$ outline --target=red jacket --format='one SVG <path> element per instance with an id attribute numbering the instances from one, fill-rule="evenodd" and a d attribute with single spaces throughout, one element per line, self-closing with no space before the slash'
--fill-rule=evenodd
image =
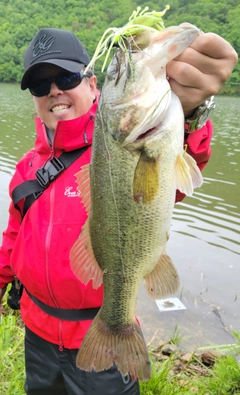
<path id="1" fill-rule="evenodd" d="M 72 272 L 69 263 L 69 254 L 72 246 L 79 235 L 86 218 L 86 213 L 78 194 L 75 174 L 79 171 L 81 166 L 90 162 L 91 154 L 91 147 L 56 179 L 33 204 L 26 214 L 22 223 L 19 213 L 11 203 L 8 227 L 3 234 L 3 240 L 0 252 L 0 288 L 4 288 L 6 284 L 12 281 L 14 272 L 31 294 L 49 306 L 66 309 L 77 309 L 101 306 L 103 295 L 103 286 L 96 290 L 91 287 L 91 282 L 86 286 L 79 281 Z M 34 149 L 29 151 L 16 166 L 16 171 L 10 183 L 10 196 L 15 187 L 26 180 L 35 179 L 35 171 L 42 166 L 52 155 L 58 156 L 64 151 L 70 151 L 85 145 L 84 133 L 89 145 L 91 144 L 94 124 L 93 120 L 97 107 L 97 102 L 95 102 L 89 112 L 78 119 L 67 121 L 60 121 L 57 126 L 51 148 L 47 138 L 46 130 L 40 119 L 36 119 L 36 127 L 37 135 Z M 84 321 L 72 322 L 58 319 L 48 315 L 35 305 L 24 290 L 21 300 L 21 312 L 23 320 L 27 327 L 41 337 L 51 342 L 67 348 L 78 348 L 92 321 Z M 206 126 L 188 137 L 188 150 L 197 161 L 201 169 L 208 162 L 211 153 L 210 144 L 212 132 L 212 127 L 209 121 Z M 182 200 L 183 194 L 177 193 L 177 201 Z"/>

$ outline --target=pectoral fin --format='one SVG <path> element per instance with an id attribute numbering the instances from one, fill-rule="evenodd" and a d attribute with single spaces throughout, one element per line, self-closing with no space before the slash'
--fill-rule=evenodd
<path id="1" fill-rule="evenodd" d="M 133 197 L 135 201 L 146 203 L 151 202 L 157 194 L 159 187 L 159 163 L 158 159 L 154 153 L 151 156 L 150 152 L 143 151 L 140 157 L 135 171 L 133 183 Z"/>
<path id="2" fill-rule="evenodd" d="M 158 299 L 174 293 L 178 289 L 179 285 L 179 277 L 170 257 L 165 253 L 163 253 L 158 263 L 154 268 L 152 272 L 145 277 L 145 286 L 147 294 L 150 298 L 154 299 Z"/>
<path id="3" fill-rule="evenodd" d="M 184 155 L 178 155 L 176 161 L 175 171 L 176 181 L 176 189 L 179 189 L 180 191 L 188 196 L 192 195 L 195 187 L 199 187 L 202 185 L 203 181 L 202 175 L 195 161 L 188 153 L 184 152 Z"/>

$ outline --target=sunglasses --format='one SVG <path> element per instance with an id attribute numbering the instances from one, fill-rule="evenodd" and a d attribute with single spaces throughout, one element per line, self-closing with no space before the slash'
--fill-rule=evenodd
<path id="1" fill-rule="evenodd" d="M 64 91 L 66 90 L 70 90 L 78 86 L 82 81 L 84 77 L 90 77 L 90 74 L 85 74 L 78 72 L 80 73 L 68 74 L 62 74 L 58 75 L 55 77 L 43 79 L 41 80 L 37 80 L 30 85 L 32 86 L 29 86 L 29 90 L 33 96 L 40 97 L 45 96 L 49 94 L 51 88 L 51 84 L 54 82 L 58 88 L 59 89 Z"/>

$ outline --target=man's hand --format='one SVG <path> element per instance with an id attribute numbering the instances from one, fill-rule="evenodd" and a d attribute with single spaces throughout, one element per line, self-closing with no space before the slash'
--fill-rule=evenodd
<path id="1" fill-rule="evenodd" d="M 4 309 L 2 305 L 2 299 L 6 291 L 6 288 L 2 289 L 0 289 L 0 315 Z"/>
<path id="2" fill-rule="evenodd" d="M 167 75 L 172 89 L 180 99 L 182 104 L 185 116 L 191 116 L 194 110 L 209 97 L 216 94 L 220 89 L 223 83 L 229 78 L 231 73 L 237 62 L 238 58 L 237 53 L 229 43 L 219 36 L 213 33 L 202 33 L 183 53 L 167 64 Z"/>

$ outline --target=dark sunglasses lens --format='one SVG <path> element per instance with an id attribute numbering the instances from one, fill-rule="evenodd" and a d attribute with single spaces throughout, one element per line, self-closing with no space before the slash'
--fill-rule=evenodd
<path id="1" fill-rule="evenodd" d="M 80 84 L 82 80 L 81 75 L 80 73 L 76 73 L 69 76 L 63 75 L 57 76 L 55 79 L 56 84 L 60 90 L 68 90 L 72 89 Z"/>
<path id="2" fill-rule="evenodd" d="M 60 90 L 68 90 L 72 89 L 80 84 L 82 80 L 81 74 L 79 73 L 73 73 L 75 74 L 67 75 L 60 75 L 56 77 L 47 79 L 40 81 L 39 81 L 32 85 L 29 89 L 32 94 L 33 95 L 37 97 L 41 97 L 49 94 L 52 81 L 53 82 L 55 82 L 57 86 Z"/>
<path id="3" fill-rule="evenodd" d="M 37 97 L 41 97 L 47 95 L 50 91 L 50 81 L 48 80 L 44 80 L 40 82 L 33 85 L 34 86 L 29 87 L 31 94 Z"/>

